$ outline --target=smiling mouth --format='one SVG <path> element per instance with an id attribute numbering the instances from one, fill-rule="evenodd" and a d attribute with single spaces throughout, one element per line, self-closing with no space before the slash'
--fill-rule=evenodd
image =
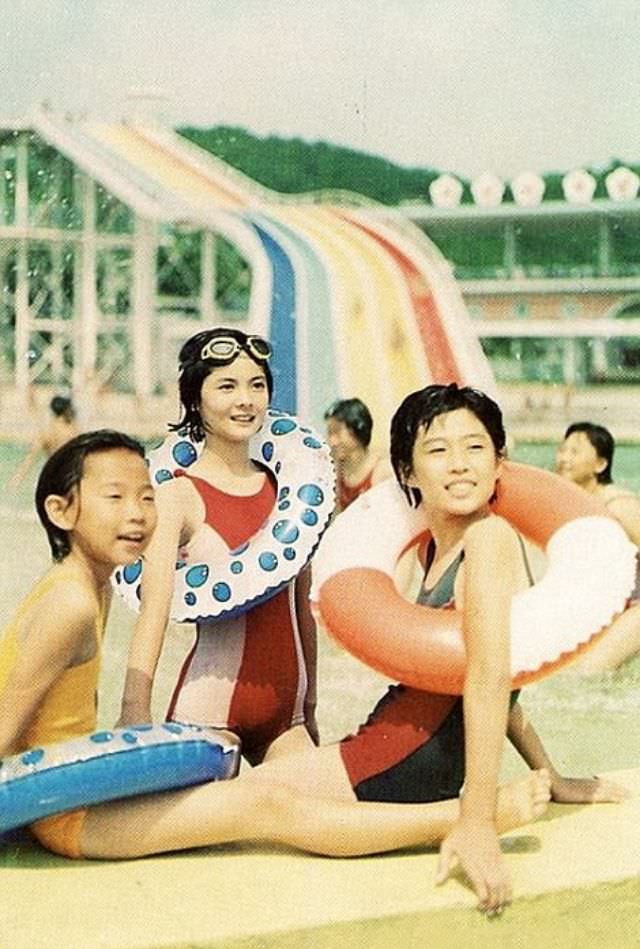
<path id="1" fill-rule="evenodd" d="M 126 543 L 141 544 L 145 539 L 146 535 L 141 532 L 137 532 L 133 533 L 130 533 L 118 535 L 118 540 L 123 541 Z"/>

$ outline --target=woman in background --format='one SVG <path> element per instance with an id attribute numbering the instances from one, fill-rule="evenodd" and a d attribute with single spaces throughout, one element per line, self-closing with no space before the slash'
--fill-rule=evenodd
<path id="1" fill-rule="evenodd" d="M 622 526 L 631 540 L 636 546 L 640 545 L 640 499 L 631 491 L 613 483 L 612 471 L 615 443 L 612 434 L 603 426 L 588 422 L 578 422 L 568 426 L 556 457 L 556 466 L 559 474 L 602 500 L 607 510 Z M 611 625 L 609 633 L 578 662 L 571 667 L 573 671 L 583 674 L 592 674 L 613 670 L 640 651 L 640 567 L 639 563 L 634 590 L 631 595 L 629 608 Z"/>
<path id="2" fill-rule="evenodd" d="M 326 411 L 324 417 L 326 422 L 327 438 L 336 469 L 336 513 L 342 511 L 360 495 L 377 483 L 391 476 L 392 472 L 388 460 L 370 447 L 373 425 L 373 420 L 367 406 L 358 397 L 336 401 Z"/>

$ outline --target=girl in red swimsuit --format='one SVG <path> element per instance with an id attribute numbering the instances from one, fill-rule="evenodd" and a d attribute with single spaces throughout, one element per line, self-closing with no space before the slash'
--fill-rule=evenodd
<path id="1" fill-rule="evenodd" d="M 264 523 L 276 501 L 276 486 L 269 473 L 249 456 L 249 441 L 262 425 L 274 385 L 268 363 L 272 348 L 266 340 L 234 329 L 218 328 L 196 334 L 183 345 L 180 355 L 180 396 L 184 415 L 173 429 L 184 428 L 197 441 L 204 439 L 204 447 L 196 463 L 180 476 L 157 487 L 158 526 L 145 558 L 141 610 L 132 640 L 120 723 L 149 721 L 152 688 L 169 614 L 176 551 L 180 549 L 188 560 L 190 543 L 207 535 L 211 545 L 224 543 L 231 551 L 247 541 Z M 169 708 L 169 718 L 231 730 L 241 738 L 244 756 L 254 765 L 277 752 L 303 750 L 318 738 L 315 717 L 315 627 L 308 604 L 308 576 L 306 571 L 272 598 L 233 618 L 198 622 L 195 644 L 184 663 Z"/>

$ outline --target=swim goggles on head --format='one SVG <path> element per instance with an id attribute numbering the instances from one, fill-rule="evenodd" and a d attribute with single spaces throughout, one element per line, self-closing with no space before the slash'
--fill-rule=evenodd
<path id="1" fill-rule="evenodd" d="M 203 346 L 200 355 L 201 360 L 210 359 L 224 361 L 231 360 L 242 351 L 246 351 L 251 357 L 260 362 L 267 362 L 272 354 L 272 347 L 268 341 L 258 335 L 250 335 L 242 342 L 232 336 L 221 336 L 213 338 Z"/>

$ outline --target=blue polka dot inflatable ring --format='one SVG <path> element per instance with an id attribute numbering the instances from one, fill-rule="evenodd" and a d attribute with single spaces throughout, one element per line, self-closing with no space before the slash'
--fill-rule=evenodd
<path id="1" fill-rule="evenodd" d="M 104 731 L 28 750 L 0 761 L 0 833 L 58 813 L 126 797 L 232 778 L 237 774 L 240 758 L 239 741 L 231 734 L 197 726 L 170 722 L 162 725 L 144 725 Z"/>
<path id="2" fill-rule="evenodd" d="M 179 561 L 176 565 L 174 593 L 170 613 L 172 619 L 179 622 L 193 622 L 203 618 L 232 617 L 273 596 L 302 570 L 316 547 L 333 511 L 335 494 L 335 476 L 328 446 L 310 428 L 302 426 L 294 416 L 270 410 L 251 446 L 251 455 L 271 471 L 277 482 L 277 499 L 272 512 L 261 529 L 246 543 L 236 550 L 198 549 L 196 543 L 187 563 Z M 177 470 L 187 470 L 195 463 L 204 444 L 192 441 L 181 431 L 171 435 L 149 455 L 149 466 L 155 485 L 174 478 Z M 139 609 L 142 559 L 116 570 L 113 578 L 116 589 L 132 609 Z"/>

